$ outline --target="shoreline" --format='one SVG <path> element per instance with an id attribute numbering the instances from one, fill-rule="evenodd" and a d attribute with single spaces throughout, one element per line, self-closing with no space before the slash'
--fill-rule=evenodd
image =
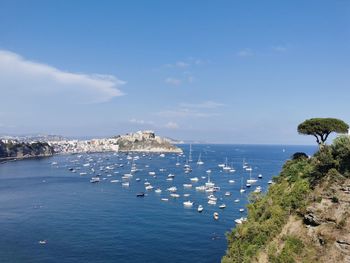
<path id="1" fill-rule="evenodd" d="M 29 159 L 40 158 L 53 157 L 57 155 L 67 155 L 84 154 L 105 153 L 126 153 L 130 152 L 137 153 L 153 153 L 157 154 L 158 153 L 162 153 L 166 154 L 169 153 L 173 153 L 178 154 L 183 153 L 183 150 L 179 148 L 179 150 L 167 150 L 151 149 L 147 150 L 143 149 L 125 150 L 113 151 L 98 151 L 78 152 L 63 152 L 55 153 L 51 155 L 40 155 L 30 156 L 12 157 L 8 157 L 0 158 L 0 164 L 6 163 L 12 161 L 17 161 Z"/>

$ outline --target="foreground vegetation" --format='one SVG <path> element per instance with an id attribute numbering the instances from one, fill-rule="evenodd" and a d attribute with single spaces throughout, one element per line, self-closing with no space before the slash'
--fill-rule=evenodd
<path id="1" fill-rule="evenodd" d="M 317 188 L 322 185 L 327 181 L 328 189 L 333 183 L 340 184 L 346 179 L 350 177 L 350 136 L 344 135 L 335 139 L 333 144 L 329 146 L 323 145 L 313 157 L 309 157 L 302 153 L 297 153 L 292 156 L 292 159 L 286 162 L 279 176 L 274 178 L 274 183 L 265 195 L 252 195 L 250 205 L 248 205 L 248 220 L 243 224 L 236 227 L 232 232 L 227 235 L 228 243 L 228 249 L 226 255 L 223 257 L 222 262 L 252 262 L 256 261 L 265 262 L 308 262 L 317 260 L 317 254 L 308 243 L 295 236 L 281 233 L 284 226 L 290 221 L 292 217 L 303 219 L 307 212 L 305 208 L 313 202 L 321 202 L 315 194 Z M 338 198 L 333 190 L 328 193 L 332 202 L 337 202 Z M 278 249 L 273 241 L 278 237 L 282 244 Z M 265 260 L 261 260 L 261 252 L 264 251 L 265 256 Z M 321 191 L 326 191 L 324 186 Z"/>

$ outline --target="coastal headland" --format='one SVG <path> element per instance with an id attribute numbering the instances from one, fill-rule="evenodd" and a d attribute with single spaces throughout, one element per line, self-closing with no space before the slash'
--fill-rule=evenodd
<path id="1" fill-rule="evenodd" d="M 0 160 L 17 159 L 48 156 L 55 154 L 93 153 L 94 152 L 136 152 L 171 153 L 182 153 L 182 149 L 170 143 L 170 140 L 156 135 L 153 131 L 139 131 L 137 132 L 123 135 L 119 135 L 109 138 L 85 140 L 71 140 L 60 138 L 55 140 L 37 141 L 21 141 L 14 139 L 6 139 L 0 140 Z"/>

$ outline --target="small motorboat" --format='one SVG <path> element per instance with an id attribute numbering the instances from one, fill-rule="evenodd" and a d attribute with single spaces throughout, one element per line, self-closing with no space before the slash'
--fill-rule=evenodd
<path id="1" fill-rule="evenodd" d="M 164 201 L 166 202 L 170 199 L 166 198 L 162 198 L 161 201 Z"/>
<path id="2" fill-rule="evenodd" d="M 145 193 L 144 192 L 140 192 L 139 194 L 138 192 L 136 196 L 139 197 L 144 197 L 145 195 Z"/>
<path id="3" fill-rule="evenodd" d="M 234 202 L 237 203 L 241 200 L 239 199 L 235 199 Z"/>
<path id="4" fill-rule="evenodd" d="M 155 193 L 159 194 L 163 191 L 159 188 L 157 188 L 155 191 Z"/>
<path id="5" fill-rule="evenodd" d="M 204 209 L 202 205 L 199 205 L 197 209 L 197 210 L 200 214 Z"/>
<path id="6" fill-rule="evenodd" d="M 167 190 L 171 192 L 176 192 L 177 190 L 178 189 L 174 186 L 167 189 Z"/>
<path id="7" fill-rule="evenodd" d="M 193 202 L 189 201 L 185 201 L 184 203 L 183 201 L 183 205 L 186 207 L 192 207 L 193 206 Z"/>
<path id="8" fill-rule="evenodd" d="M 214 200 L 208 200 L 208 204 L 211 205 L 216 205 L 216 201 Z"/>
<path id="9" fill-rule="evenodd" d="M 150 191 L 151 189 L 152 191 L 154 187 L 152 185 L 149 185 L 145 186 L 145 189 Z"/>
<path id="10" fill-rule="evenodd" d="M 40 240 L 38 243 L 42 245 L 47 244 L 47 241 L 45 240 Z"/>
<path id="11" fill-rule="evenodd" d="M 242 217 L 234 220 L 236 224 L 241 224 L 247 221 L 247 218 Z"/>
<path id="12" fill-rule="evenodd" d="M 216 197 L 213 195 L 209 195 L 208 198 L 210 200 L 217 201 L 217 197 Z"/>
<path id="13" fill-rule="evenodd" d="M 206 187 L 204 186 L 198 186 L 194 188 L 198 191 L 205 191 L 206 189 Z"/>
<path id="14" fill-rule="evenodd" d="M 90 183 L 96 183 L 100 182 L 100 178 L 98 177 L 93 177 L 90 179 Z"/>
<path id="15" fill-rule="evenodd" d="M 236 181 L 233 180 L 229 180 L 229 183 L 232 184 Z"/>
<path id="16" fill-rule="evenodd" d="M 261 179 L 263 177 L 262 174 L 259 174 L 258 177 L 259 178 Z"/>
<path id="17" fill-rule="evenodd" d="M 239 212 L 243 213 L 241 212 L 244 212 L 244 208 L 241 208 L 240 207 Z"/>
<path id="18" fill-rule="evenodd" d="M 218 220 L 219 218 L 219 214 L 216 212 L 214 212 L 213 216 L 215 220 Z"/>
<path id="19" fill-rule="evenodd" d="M 225 191 L 225 196 L 231 196 L 231 192 L 227 191 L 226 193 Z"/>
<path id="20" fill-rule="evenodd" d="M 225 209 L 226 207 L 226 205 L 224 204 L 222 204 L 218 207 L 221 209 Z"/>
<path id="21" fill-rule="evenodd" d="M 254 189 L 254 193 L 260 193 L 262 190 L 261 186 L 257 186 L 255 190 Z"/>

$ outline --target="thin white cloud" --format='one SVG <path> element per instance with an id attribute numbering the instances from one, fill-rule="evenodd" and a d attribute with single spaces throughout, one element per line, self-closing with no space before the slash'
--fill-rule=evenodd
<path id="1" fill-rule="evenodd" d="M 244 48 L 246 49 L 243 49 L 237 52 L 237 56 L 242 57 L 249 57 L 254 56 L 254 52 L 250 49 L 248 48 Z"/>
<path id="2" fill-rule="evenodd" d="M 165 125 L 165 128 L 172 129 L 178 129 L 179 127 L 180 126 L 176 123 L 171 121 L 169 122 Z"/>
<path id="3" fill-rule="evenodd" d="M 175 78 L 169 77 L 165 79 L 165 83 L 176 86 L 179 86 L 182 82 L 182 80 L 177 78 Z"/>
<path id="4" fill-rule="evenodd" d="M 225 104 L 220 103 L 212 101 L 203 101 L 205 102 L 197 103 L 198 104 L 190 103 L 182 103 L 181 102 L 180 107 L 187 108 L 207 109 L 214 109 L 216 108 L 225 106 Z"/>
<path id="5" fill-rule="evenodd" d="M 147 121 L 133 118 L 128 121 L 131 123 L 141 125 L 154 125 L 154 122 L 152 121 Z"/>
<path id="6" fill-rule="evenodd" d="M 283 46 L 276 46 L 272 47 L 273 50 L 277 52 L 286 52 L 287 51 L 287 47 Z"/>
<path id="7" fill-rule="evenodd" d="M 15 53 L 5 50 L 0 50 L 0 81 L 1 93 L 11 95 L 15 94 L 19 96 L 24 97 L 28 100 L 32 98 L 40 99 L 41 98 L 62 99 L 77 103 L 95 103 L 108 101 L 115 97 L 124 95 L 119 89 L 125 82 L 112 75 L 74 73 L 63 71 L 52 66 L 28 60 Z"/>
<path id="8" fill-rule="evenodd" d="M 179 108 L 179 109 L 172 110 L 168 110 L 162 111 L 157 113 L 157 115 L 164 117 L 173 118 L 188 118 L 186 117 L 204 118 L 209 117 L 216 116 L 220 115 L 218 113 L 202 112 L 196 110 L 183 108 Z"/>
<path id="9" fill-rule="evenodd" d="M 203 65 L 209 63 L 209 61 L 208 60 L 204 60 L 192 57 L 189 57 L 189 58 L 175 62 L 176 63 L 170 63 L 163 65 L 164 67 L 169 68 L 176 68 L 181 69 L 186 68 Z"/>
<path id="10" fill-rule="evenodd" d="M 175 63 L 175 66 L 180 68 L 184 68 L 189 66 L 190 64 L 183 61 L 179 61 Z"/>

